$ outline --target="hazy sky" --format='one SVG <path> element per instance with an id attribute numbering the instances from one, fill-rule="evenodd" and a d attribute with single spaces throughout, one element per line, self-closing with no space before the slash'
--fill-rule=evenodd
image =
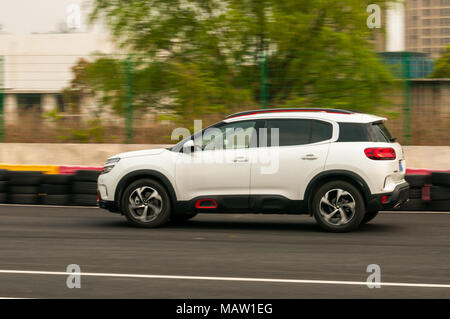
<path id="1" fill-rule="evenodd" d="M 66 11 L 69 4 L 79 4 L 82 10 L 82 15 L 86 16 L 86 9 L 83 13 L 83 7 L 91 2 L 88 0 L 0 0 L 0 23 L 3 27 L 3 31 L 13 34 L 25 34 L 33 32 L 47 32 L 56 30 L 56 25 L 61 22 L 65 22 L 68 14 Z M 82 27 L 85 26 L 85 21 L 82 21 Z"/>
<path id="2" fill-rule="evenodd" d="M 3 31 L 13 34 L 25 34 L 33 32 L 47 32 L 57 30 L 58 23 L 65 23 L 68 15 L 67 8 L 70 4 L 79 4 L 82 11 L 82 17 L 85 19 L 89 10 L 87 7 L 93 0 L 0 0 L 0 25 L 3 25 Z M 404 46 L 403 41 L 403 13 L 394 10 L 388 13 L 387 21 L 389 22 L 387 33 L 387 49 L 394 51 L 403 50 Z M 78 31 L 86 31 L 86 21 L 82 20 L 82 28 Z"/>

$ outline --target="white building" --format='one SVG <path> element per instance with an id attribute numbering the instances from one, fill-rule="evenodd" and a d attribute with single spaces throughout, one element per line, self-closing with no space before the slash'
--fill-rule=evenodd
<path id="1" fill-rule="evenodd" d="M 44 112 L 54 110 L 64 111 L 64 107 L 61 94 L 62 90 L 68 86 L 73 77 L 72 68 L 80 58 L 90 59 L 94 53 L 102 53 L 107 54 L 115 52 L 114 46 L 107 35 L 90 33 L 61 33 L 50 34 L 32 34 L 20 35 L 0 34 L 0 56 L 3 56 L 3 74 L 5 98 L 5 121 L 15 121 L 19 113 L 32 109 Z M 85 111 L 92 105 L 82 105 Z M 86 100 L 87 104 L 94 102 Z"/>

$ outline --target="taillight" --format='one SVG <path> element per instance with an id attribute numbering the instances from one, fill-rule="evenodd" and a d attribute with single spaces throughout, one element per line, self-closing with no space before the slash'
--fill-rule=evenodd
<path id="1" fill-rule="evenodd" d="M 369 159 L 376 160 L 395 160 L 396 158 L 396 154 L 394 149 L 392 148 L 368 148 L 364 150 L 365 154 Z"/>

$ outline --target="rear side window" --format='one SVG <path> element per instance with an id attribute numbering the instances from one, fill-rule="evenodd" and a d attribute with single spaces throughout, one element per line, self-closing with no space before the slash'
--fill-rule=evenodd
<path id="1" fill-rule="evenodd" d="M 339 123 L 339 135 L 338 142 L 391 142 L 392 137 L 387 129 L 382 122 L 376 122 L 374 123 Z"/>
<path id="2" fill-rule="evenodd" d="M 267 144 L 264 143 L 264 139 L 261 135 L 260 146 L 264 146 L 266 145 L 271 146 L 271 140 L 273 132 L 273 129 L 278 129 L 279 135 L 279 146 L 289 146 L 310 144 L 331 139 L 333 130 L 331 123 L 316 120 L 302 119 L 275 119 L 271 120 L 266 120 L 265 128 L 267 129 Z"/>
<path id="3" fill-rule="evenodd" d="M 383 123 L 379 122 L 376 122 L 371 124 L 374 137 L 375 141 L 380 142 L 391 142 L 392 140 L 392 136 L 388 130 Z"/>
<path id="4" fill-rule="evenodd" d="M 266 120 L 267 136 L 267 145 L 272 146 L 272 136 L 278 128 L 279 140 L 279 146 L 288 146 L 308 144 L 310 140 L 311 126 L 311 121 L 307 120 L 297 119 L 281 119 L 277 120 Z"/>

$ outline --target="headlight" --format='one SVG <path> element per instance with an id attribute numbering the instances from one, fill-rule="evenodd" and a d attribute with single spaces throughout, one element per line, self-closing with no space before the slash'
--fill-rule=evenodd
<path id="1" fill-rule="evenodd" d="M 121 158 L 110 158 L 112 159 L 108 159 L 104 165 L 103 169 L 101 173 L 101 174 L 105 174 L 111 171 L 120 159 Z"/>

